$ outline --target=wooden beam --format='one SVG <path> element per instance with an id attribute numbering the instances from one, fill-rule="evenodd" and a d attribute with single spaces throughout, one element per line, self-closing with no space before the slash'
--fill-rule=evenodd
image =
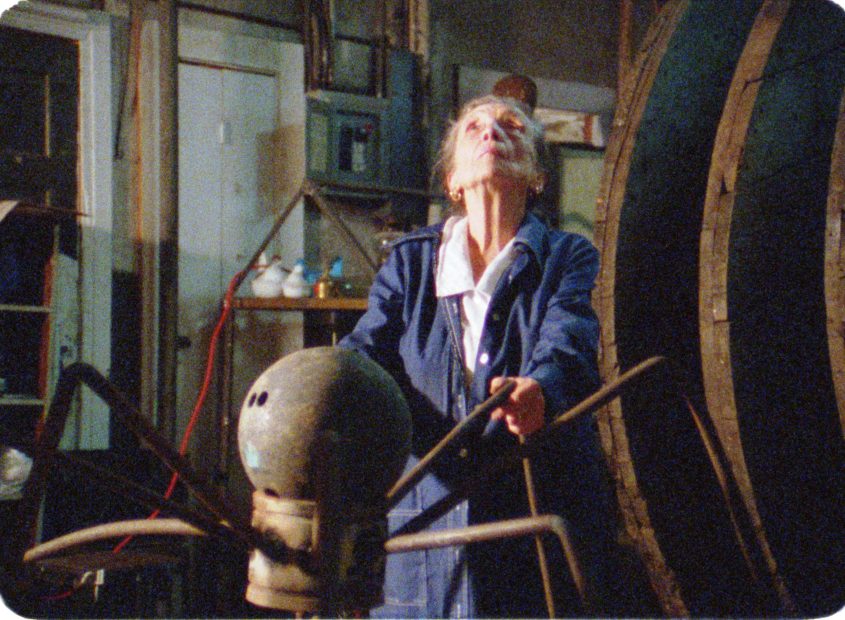
<path id="1" fill-rule="evenodd" d="M 620 0 L 619 19 L 618 61 L 617 90 L 618 94 L 622 92 L 625 79 L 629 72 L 631 64 L 631 38 L 632 18 L 633 0 Z"/>
<path id="2" fill-rule="evenodd" d="M 160 157 L 159 187 L 160 195 L 159 239 L 158 352 L 158 403 L 159 425 L 165 435 L 176 441 L 176 398 L 178 299 L 178 86 L 178 11 L 175 0 L 160 0 L 158 4 L 158 17 L 160 40 L 159 52 L 160 68 L 159 80 L 160 92 L 160 135 L 159 139 Z"/>

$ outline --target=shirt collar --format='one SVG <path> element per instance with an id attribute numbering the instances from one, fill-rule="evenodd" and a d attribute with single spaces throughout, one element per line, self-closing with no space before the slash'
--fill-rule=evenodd
<path id="1" fill-rule="evenodd" d="M 442 240 L 439 250 L 435 287 L 437 297 L 443 297 L 477 290 L 491 297 L 502 274 L 511 263 L 515 254 L 515 238 L 510 240 L 488 266 L 476 285 L 474 281 L 468 250 L 467 233 L 468 224 L 466 217 L 453 217 L 448 218 L 444 226 Z"/>
<path id="2" fill-rule="evenodd" d="M 475 288 L 474 284 L 467 246 L 467 221 L 465 217 L 452 216 L 444 224 L 441 243 L 438 252 L 438 262 L 435 283 L 436 297 L 442 297 L 464 293 Z"/>

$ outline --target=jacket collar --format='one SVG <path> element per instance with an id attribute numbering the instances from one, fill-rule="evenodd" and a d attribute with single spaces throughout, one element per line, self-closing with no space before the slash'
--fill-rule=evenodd
<path id="1" fill-rule="evenodd" d="M 539 263 L 548 252 L 549 242 L 547 228 L 538 217 L 529 212 L 525 216 L 514 238 L 514 243 L 518 248 L 532 255 Z M 445 222 L 442 222 L 412 231 L 394 243 L 399 244 L 406 241 L 427 239 L 439 241 Z"/>
<path id="2" fill-rule="evenodd" d="M 540 264 L 547 253 L 548 255 L 549 247 L 548 228 L 544 225 L 538 217 L 529 212 L 524 218 L 515 236 L 514 240 L 515 246 L 530 255 Z"/>
<path id="3" fill-rule="evenodd" d="M 393 243 L 396 245 L 407 241 L 431 239 L 436 240 L 440 238 L 445 221 L 436 224 L 414 230 L 401 237 Z"/>

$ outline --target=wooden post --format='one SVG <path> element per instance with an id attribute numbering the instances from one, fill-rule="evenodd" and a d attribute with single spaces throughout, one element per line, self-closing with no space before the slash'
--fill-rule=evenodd
<path id="1" fill-rule="evenodd" d="M 617 93 L 622 93 L 624 82 L 629 71 L 631 63 L 631 21 L 633 0 L 620 0 L 619 25 L 618 58 Z"/>
<path id="2" fill-rule="evenodd" d="M 158 19 L 160 31 L 160 162 L 159 275 L 159 289 L 158 408 L 160 428 L 175 441 L 176 437 L 176 379 L 177 357 L 178 285 L 178 43 L 178 14 L 175 0 L 160 0 L 158 7 Z"/>

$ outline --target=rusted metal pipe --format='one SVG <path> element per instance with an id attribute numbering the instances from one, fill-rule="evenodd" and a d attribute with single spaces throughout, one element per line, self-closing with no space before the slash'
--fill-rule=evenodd
<path id="1" fill-rule="evenodd" d="M 12 538 L 7 562 L 21 562 L 26 549 L 34 542 L 39 509 L 49 471 L 55 460 L 58 447 L 70 409 L 71 400 L 77 387 L 84 383 L 110 406 L 113 412 L 171 469 L 178 474 L 191 493 L 212 513 L 231 528 L 232 535 L 250 543 L 253 538 L 252 531 L 248 524 L 242 522 L 236 511 L 194 471 L 186 459 L 173 450 L 167 442 L 159 436 L 148 420 L 104 377 L 92 366 L 79 362 L 66 367 L 61 373 L 47 417 L 37 436 L 32 469 L 18 506 L 18 522 L 21 526 Z"/>
<path id="2" fill-rule="evenodd" d="M 205 536 L 206 532 L 179 519 L 137 519 L 112 522 L 78 530 L 43 543 L 32 548 L 25 552 L 22 560 L 26 563 L 37 562 L 59 554 L 63 551 L 82 545 L 103 540 L 128 536 L 151 535 Z"/>
<path id="3" fill-rule="evenodd" d="M 88 475 L 92 481 L 136 504 L 143 506 L 151 510 L 161 510 L 204 531 L 209 535 L 231 543 L 246 544 L 246 539 L 238 536 L 233 537 L 232 529 L 227 525 L 186 505 L 164 498 L 162 494 L 106 469 L 98 466 L 86 459 L 58 450 L 55 455 L 64 466 L 70 467 Z M 253 536 L 254 542 L 258 538 Z"/>
<path id="4" fill-rule="evenodd" d="M 556 618 L 555 604 L 552 592 L 551 581 L 547 559 L 541 536 L 538 532 L 534 536 L 539 568 L 543 587 L 545 600 L 548 612 L 550 618 Z M 536 491 L 533 476 L 533 469 L 529 458 L 526 457 L 522 459 L 523 472 L 530 515 L 533 517 L 539 516 L 539 511 Z M 520 444 L 524 444 L 526 439 L 524 435 L 519 435 Z"/>
<path id="5" fill-rule="evenodd" d="M 470 526 L 464 528 L 450 529 L 393 536 L 385 544 L 386 553 L 398 553 L 451 546 L 463 545 L 481 542 L 534 535 L 550 532 L 556 535 L 562 547 L 572 579 L 585 611 L 589 609 L 584 578 L 566 527 L 565 521 L 557 515 L 543 515 Z"/>
<path id="6" fill-rule="evenodd" d="M 458 482 L 453 490 L 418 516 L 410 520 L 395 533 L 403 535 L 418 532 L 431 524 L 468 496 L 471 491 L 516 465 L 524 458 L 532 455 L 552 439 L 570 422 L 582 416 L 596 411 L 618 396 L 635 382 L 654 369 L 661 366 L 666 359 L 660 356 L 654 356 L 640 363 L 600 389 L 526 439 L 524 443 L 514 446 L 476 472 L 471 473 L 462 481 Z"/>
<path id="7" fill-rule="evenodd" d="M 423 456 L 413 468 L 392 486 L 386 495 L 387 507 L 392 508 L 404 497 L 414 484 L 428 472 L 436 459 L 441 455 L 446 448 L 456 443 L 469 430 L 474 427 L 476 420 L 488 414 L 496 407 L 506 400 L 516 386 L 515 381 L 507 381 L 485 401 L 480 404 L 465 418 L 448 432 L 427 454 Z"/>

